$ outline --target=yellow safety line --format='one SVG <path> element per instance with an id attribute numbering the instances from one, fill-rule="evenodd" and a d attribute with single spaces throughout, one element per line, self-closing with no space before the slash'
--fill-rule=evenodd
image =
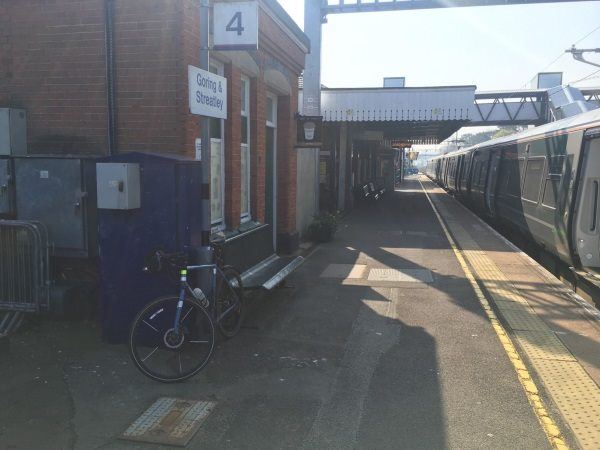
<path id="1" fill-rule="evenodd" d="M 523 361 L 520 357 L 511 339 L 497 317 L 480 287 L 450 232 L 419 178 L 419 183 L 431 206 L 457 259 L 492 325 L 505 351 L 515 370 L 529 402 L 549 441 L 555 449 L 565 450 L 569 448 L 563 438 L 560 430 L 548 413 L 539 394 L 538 389 Z"/>

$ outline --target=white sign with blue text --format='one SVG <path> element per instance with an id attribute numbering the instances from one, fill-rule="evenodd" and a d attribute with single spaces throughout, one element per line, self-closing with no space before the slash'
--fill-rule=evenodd
<path id="1" fill-rule="evenodd" d="M 192 114 L 224 119 L 227 119 L 227 79 L 223 77 L 190 65 L 188 66 L 189 94 L 190 111 Z"/>

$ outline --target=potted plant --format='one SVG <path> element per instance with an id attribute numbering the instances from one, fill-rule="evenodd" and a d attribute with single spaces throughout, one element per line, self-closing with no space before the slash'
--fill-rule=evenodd
<path id="1" fill-rule="evenodd" d="M 321 213 L 314 216 L 313 220 L 308 227 L 307 232 L 309 239 L 319 243 L 331 241 L 337 229 L 337 223 L 338 219 L 337 214 L 325 213 Z"/>

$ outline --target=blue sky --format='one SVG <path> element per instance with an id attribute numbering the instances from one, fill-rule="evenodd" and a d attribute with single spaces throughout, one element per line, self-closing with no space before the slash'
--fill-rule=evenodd
<path id="1" fill-rule="evenodd" d="M 547 65 L 578 40 L 600 25 L 600 1 L 462 8 L 331 15 L 324 26 L 322 83 L 331 87 L 381 86 L 383 76 L 405 76 L 407 86 L 424 86 L 474 84 L 481 90 L 522 88 L 538 71 L 564 71 L 563 82 L 573 82 L 600 68 L 574 61 L 570 54 L 564 54 L 552 66 Z M 303 0 L 278 0 L 298 24 L 303 27 Z M 600 28 L 579 43 L 577 47 L 600 48 Z M 600 72 L 593 77 L 575 86 L 600 86 Z M 589 54 L 589 58 L 600 63 L 600 55 Z"/>

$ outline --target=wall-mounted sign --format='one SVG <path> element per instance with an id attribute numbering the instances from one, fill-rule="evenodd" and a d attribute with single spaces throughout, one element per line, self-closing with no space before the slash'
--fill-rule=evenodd
<path id="1" fill-rule="evenodd" d="M 408 148 L 412 147 L 413 144 L 410 142 L 405 141 L 401 140 L 392 140 L 390 145 L 392 148 L 399 149 Z"/>
<path id="2" fill-rule="evenodd" d="M 220 76 L 193 66 L 188 66 L 189 96 L 190 111 L 192 114 L 224 119 L 227 119 L 227 79 Z"/>
<path id="3" fill-rule="evenodd" d="M 304 147 L 309 148 L 320 147 L 322 144 L 322 116 L 297 116 L 297 147 Z"/>
<path id="4" fill-rule="evenodd" d="M 213 27 L 214 31 L 213 50 L 258 50 L 258 1 L 243 1 L 241 2 L 219 2 L 214 4 L 214 14 Z"/>

